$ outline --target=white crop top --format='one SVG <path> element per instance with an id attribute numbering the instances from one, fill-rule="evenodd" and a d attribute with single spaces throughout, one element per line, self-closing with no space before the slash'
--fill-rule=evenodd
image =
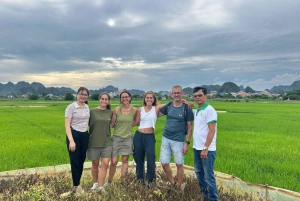
<path id="1" fill-rule="evenodd" d="M 150 128 L 153 127 L 155 130 L 156 119 L 157 121 L 157 116 L 155 108 L 155 106 L 152 106 L 152 108 L 148 113 L 146 112 L 145 111 L 144 107 L 141 107 L 140 120 L 140 127 L 139 125 L 138 129 L 146 128 Z"/>

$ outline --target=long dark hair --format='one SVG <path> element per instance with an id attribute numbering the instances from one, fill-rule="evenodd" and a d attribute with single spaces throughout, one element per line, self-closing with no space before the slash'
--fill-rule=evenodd
<path id="1" fill-rule="evenodd" d="M 88 97 L 89 99 L 89 90 L 88 89 L 84 87 L 80 87 L 77 91 L 77 95 L 82 91 L 86 91 L 88 95 L 87 99 Z M 88 100 L 87 101 L 86 99 L 85 104 L 88 104 Z"/>
<path id="2" fill-rule="evenodd" d="M 155 95 L 152 91 L 149 91 L 145 93 L 143 99 L 143 105 L 146 106 L 145 97 L 146 99 L 147 94 L 152 94 L 152 95 L 154 99 L 154 103 L 153 101 L 152 106 L 156 106 L 157 104 L 157 99 Z"/>
<path id="3" fill-rule="evenodd" d="M 105 92 L 104 92 L 99 95 L 98 100 L 100 100 L 103 95 L 107 95 L 109 102 L 110 100 L 111 99 L 109 94 Z M 111 109 L 111 107 L 110 102 L 108 105 L 107 103 L 106 109 Z"/>

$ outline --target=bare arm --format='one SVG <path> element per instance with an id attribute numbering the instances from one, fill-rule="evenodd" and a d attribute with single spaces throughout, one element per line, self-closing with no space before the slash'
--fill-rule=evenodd
<path id="1" fill-rule="evenodd" d="M 193 121 L 188 121 L 187 124 L 188 125 L 187 136 L 186 141 L 190 141 L 192 135 L 193 127 Z"/>
<path id="2" fill-rule="evenodd" d="M 73 138 L 71 130 L 71 125 L 70 127 L 71 122 L 71 118 L 66 117 L 65 120 L 65 124 L 66 134 L 68 138 L 69 142 L 69 150 L 73 152 L 75 151 L 76 145 Z"/>
<path id="3" fill-rule="evenodd" d="M 113 112 L 110 124 L 110 125 L 113 129 L 115 126 L 117 114 L 119 107 L 116 107 L 113 111 Z"/>
<path id="4" fill-rule="evenodd" d="M 141 108 L 137 109 L 137 112 L 136 112 L 134 120 L 132 126 L 138 126 L 140 122 L 140 116 Z"/>
<path id="5" fill-rule="evenodd" d="M 207 136 L 206 141 L 204 146 L 207 147 L 209 147 L 214 137 L 215 133 L 216 122 L 211 122 L 213 123 L 208 124 L 209 131 Z M 200 157 L 203 158 L 207 158 L 208 150 L 202 150 L 200 154 Z"/>
<path id="6" fill-rule="evenodd" d="M 192 134 L 193 121 L 192 123 L 192 121 L 188 121 L 187 123 L 188 127 L 187 132 L 187 136 L 186 141 L 187 141 L 189 142 L 191 138 Z M 182 152 L 185 154 L 187 153 L 188 149 L 188 144 L 186 143 L 185 142 L 183 148 Z"/>
<path id="7" fill-rule="evenodd" d="M 164 115 L 165 114 L 163 114 L 159 111 L 166 105 L 164 104 L 160 104 L 155 106 L 157 117 L 160 117 Z"/>

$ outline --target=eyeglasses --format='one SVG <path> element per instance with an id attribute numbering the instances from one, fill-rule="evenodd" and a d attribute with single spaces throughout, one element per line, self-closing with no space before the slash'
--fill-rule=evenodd
<path id="1" fill-rule="evenodd" d="M 182 93 L 183 92 L 172 92 L 173 95 L 178 95 Z"/>
<path id="2" fill-rule="evenodd" d="M 204 96 L 204 94 L 200 94 L 192 96 L 195 98 L 199 97 L 199 98 Z"/>
<path id="3" fill-rule="evenodd" d="M 121 97 L 121 99 L 126 99 L 130 97 L 128 96 L 125 96 Z"/>
<path id="4" fill-rule="evenodd" d="M 80 96 L 88 97 L 88 94 L 79 93 Z"/>

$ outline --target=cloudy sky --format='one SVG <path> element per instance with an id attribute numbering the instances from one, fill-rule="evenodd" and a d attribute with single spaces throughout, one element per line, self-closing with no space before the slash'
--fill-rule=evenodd
<path id="1" fill-rule="evenodd" d="M 300 80 L 300 0 L 294 0 L 194 0 L 177 1 L 173 0 L 136 0 L 120 1 L 108 0 L 0 0 L 0 82 L 5 84 L 9 81 L 15 83 L 19 81 L 40 82 L 47 87 L 53 86 L 57 87 L 64 86 L 76 89 L 80 86 L 84 86 L 90 89 L 97 89 L 110 85 L 123 89 L 137 89 L 158 91 L 171 89 L 173 85 L 178 84 L 184 87 L 207 84 L 222 84 L 229 81 L 234 82 L 239 85 L 249 86 L 256 90 L 261 90 L 278 85 L 290 85 L 293 81 Z"/>

